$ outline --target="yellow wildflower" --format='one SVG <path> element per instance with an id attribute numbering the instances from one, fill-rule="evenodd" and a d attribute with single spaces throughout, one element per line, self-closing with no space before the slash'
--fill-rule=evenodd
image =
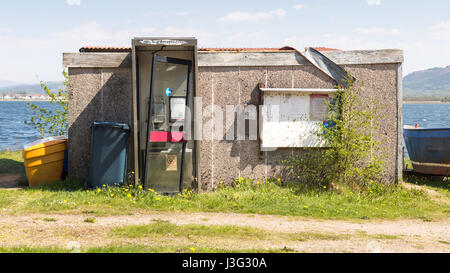
<path id="1" fill-rule="evenodd" d="M 97 189 L 97 192 L 100 193 L 101 191 L 101 189 Z"/>
<path id="2" fill-rule="evenodd" d="M 158 201 L 161 199 L 159 198 L 154 199 L 157 201 Z"/>
<path id="3" fill-rule="evenodd" d="M 132 197 L 131 194 L 128 194 L 127 197 L 130 198 Z"/>
<path id="4" fill-rule="evenodd" d="M 305 209 L 309 208 L 307 207 L 309 206 L 304 206 Z"/>
<path id="5" fill-rule="evenodd" d="M 113 197 L 116 195 L 114 194 L 109 195 L 112 197 Z"/>
<path id="6" fill-rule="evenodd" d="M 193 248 L 190 248 L 191 253 L 192 252 L 195 252 L 196 250 L 196 249 L 192 247 Z"/>
<path id="7" fill-rule="evenodd" d="M 140 184 L 138 188 L 141 190 L 143 189 L 143 188 Z"/>

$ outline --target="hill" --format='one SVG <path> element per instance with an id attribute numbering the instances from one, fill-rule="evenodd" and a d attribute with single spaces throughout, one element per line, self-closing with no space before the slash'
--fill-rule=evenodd
<path id="1" fill-rule="evenodd" d="M 13 94 L 44 94 L 44 92 L 40 84 L 17 84 L 13 85 L 5 86 L 0 86 L 0 93 L 8 94 L 12 93 Z M 56 90 L 54 89 L 62 88 L 63 86 L 62 82 L 46 82 L 46 84 L 50 90 Z"/>
<path id="2" fill-rule="evenodd" d="M 0 80 L 0 88 L 10 86 L 17 84 L 16 82 L 5 80 Z"/>
<path id="3" fill-rule="evenodd" d="M 420 97 L 427 98 L 442 99 L 450 96 L 450 66 L 442 68 L 438 68 L 438 67 L 411 73 L 404 77 L 403 81 L 404 95 L 405 98 L 416 98 Z"/>

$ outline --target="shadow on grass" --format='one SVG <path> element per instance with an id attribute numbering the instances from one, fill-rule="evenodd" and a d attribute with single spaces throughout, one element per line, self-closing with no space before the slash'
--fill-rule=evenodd
<path id="1" fill-rule="evenodd" d="M 404 180 L 405 182 L 417 185 L 423 185 L 431 187 L 439 188 L 445 190 L 449 189 L 450 180 L 449 177 L 441 176 L 424 175 L 411 172 L 412 173 L 404 173 Z"/>
<path id="2" fill-rule="evenodd" d="M 55 183 L 52 185 L 42 185 L 34 187 L 29 187 L 24 190 L 34 191 L 33 190 L 52 192 L 72 192 L 81 191 L 85 190 L 85 186 L 83 181 L 68 178 L 63 181 L 59 181 Z"/>
<path id="3" fill-rule="evenodd" d="M 11 159 L 0 159 L 0 174 L 25 174 L 25 170 L 24 163 L 22 162 Z"/>

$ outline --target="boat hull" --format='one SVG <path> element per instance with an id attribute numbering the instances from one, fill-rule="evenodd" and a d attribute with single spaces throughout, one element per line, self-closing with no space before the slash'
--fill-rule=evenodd
<path id="1" fill-rule="evenodd" d="M 404 128 L 404 133 L 403 131 L 406 146 L 413 166 L 414 172 L 425 174 L 450 176 L 450 128 L 436 129 Z"/>

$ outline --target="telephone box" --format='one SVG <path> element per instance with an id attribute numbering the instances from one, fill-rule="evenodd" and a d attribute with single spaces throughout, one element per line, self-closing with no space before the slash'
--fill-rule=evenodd
<path id="1" fill-rule="evenodd" d="M 198 186 L 197 164 L 198 153 L 197 144 L 194 140 L 194 98 L 196 94 L 197 60 L 197 40 L 193 38 L 135 38 L 132 42 L 133 88 L 134 140 L 135 184 L 143 184 L 145 189 L 153 189 L 158 192 L 166 194 L 175 194 L 180 192 L 184 189 L 194 189 Z"/>

